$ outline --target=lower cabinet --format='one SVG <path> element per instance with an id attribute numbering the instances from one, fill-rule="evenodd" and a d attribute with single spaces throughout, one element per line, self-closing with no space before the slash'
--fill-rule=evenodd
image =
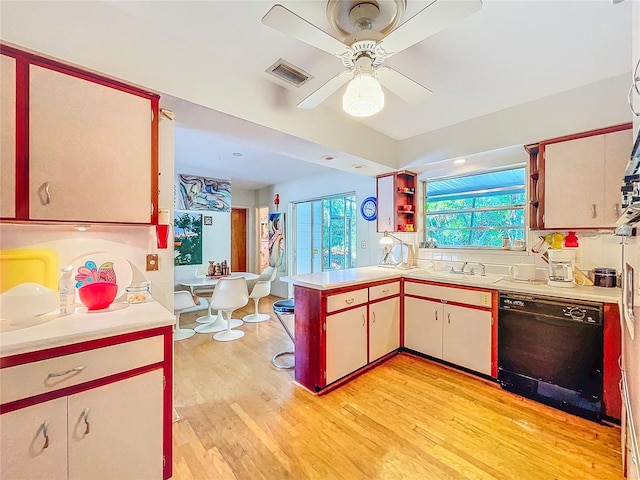
<path id="1" fill-rule="evenodd" d="M 134 480 L 170 478 L 171 448 L 165 442 L 170 439 L 171 419 L 171 326 L 150 333 L 129 334 L 130 341 L 109 339 L 113 344 L 100 340 L 60 348 L 61 354 L 53 350 L 40 356 L 38 351 L 26 362 L 2 359 L 5 365 L 0 374 L 3 391 L 0 409 L 0 471 L 4 479 L 82 479 L 129 479 Z"/>
<path id="2" fill-rule="evenodd" d="M 483 292 L 477 292 L 479 305 L 467 306 L 450 304 L 451 299 L 457 297 L 473 302 L 476 291 L 457 289 L 413 283 L 411 293 L 428 296 L 437 295 L 448 297 L 441 300 L 408 296 L 404 296 L 404 347 L 486 375 L 492 375 L 492 336 L 493 324 L 490 303 L 487 307 Z"/>
<path id="3" fill-rule="evenodd" d="M 369 308 L 369 362 L 374 361 L 393 351 L 398 350 L 400 346 L 400 298 L 397 296 L 374 303 L 370 303 Z"/>
<path id="4" fill-rule="evenodd" d="M 329 384 L 367 364 L 367 306 L 361 306 L 357 308 L 326 316 L 326 383 Z"/>
<path id="5" fill-rule="evenodd" d="M 162 416 L 163 375 L 160 369 L 80 393 L 38 404 L 2 415 L 0 436 L 1 446 L 1 467 L 3 478 L 32 480 L 39 479 L 153 479 L 162 478 L 162 457 L 163 453 Z"/>

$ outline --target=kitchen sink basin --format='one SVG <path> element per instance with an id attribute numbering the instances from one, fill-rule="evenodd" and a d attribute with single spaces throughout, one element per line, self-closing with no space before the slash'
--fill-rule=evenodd
<path id="1" fill-rule="evenodd" d="M 484 276 L 480 275 L 472 275 L 453 273 L 449 271 L 429 271 L 429 276 L 448 280 L 454 282 L 458 282 L 480 284 L 492 284 L 501 280 L 503 276 L 488 274 Z"/>

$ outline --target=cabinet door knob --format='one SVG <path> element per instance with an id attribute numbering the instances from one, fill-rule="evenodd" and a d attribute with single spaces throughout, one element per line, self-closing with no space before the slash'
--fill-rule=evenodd
<path id="1" fill-rule="evenodd" d="M 435 310 L 435 321 L 438 321 L 438 310 Z"/>
<path id="2" fill-rule="evenodd" d="M 42 448 L 43 450 L 49 447 L 49 438 L 48 431 L 49 421 L 44 421 L 41 426 L 40 429 L 45 440 L 44 444 Z"/>
<path id="3" fill-rule="evenodd" d="M 51 200 L 50 190 L 50 182 L 46 182 L 42 184 L 38 190 L 39 195 L 41 204 L 44 205 L 49 205 Z"/>

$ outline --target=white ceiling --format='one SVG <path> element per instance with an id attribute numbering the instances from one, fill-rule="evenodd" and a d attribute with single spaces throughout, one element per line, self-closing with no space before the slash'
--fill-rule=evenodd
<path id="1" fill-rule="evenodd" d="M 613 81 L 631 70 L 631 0 L 615 5 L 609 0 L 484 0 L 482 10 L 387 60 L 389 65 L 435 92 L 422 104 L 411 107 L 388 91 L 384 111 L 368 119 L 352 119 L 340 110 L 341 90 L 314 111 L 300 111 L 294 105 L 344 68 L 339 59 L 261 24 L 261 19 L 275 2 L 270 0 L 237 1 L 2 2 L 1 38 L 162 92 L 164 106 L 176 112 L 177 163 L 193 166 L 212 165 L 226 177 L 246 181 L 242 188 L 258 188 L 272 182 L 313 174 L 327 167 L 321 156 L 328 153 L 338 157 L 330 166 L 349 171 L 355 163 L 365 164 L 364 173 L 370 175 L 405 166 L 411 155 L 411 167 L 421 172 L 435 169 L 428 163 L 446 161 L 457 149 L 442 145 L 401 158 L 400 152 L 416 149 L 418 143 L 433 144 L 439 132 L 453 133 L 452 128 L 506 112 L 517 107 L 571 91 L 588 93 L 590 85 L 619 85 Z M 299 89 L 285 86 L 265 73 L 265 69 L 282 57 L 315 77 Z M 283 5 L 329 33 L 325 0 L 278 0 Z M 520 132 L 503 133 L 491 142 L 479 142 L 458 150 L 466 155 L 535 140 Z M 561 115 L 548 109 L 522 128 L 534 133 L 546 119 L 559 121 Z M 405 19 L 423 9 L 430 2 L 409 0 Z M 601 118 L 593 111 L 593 128 L 621 114 Z M 626 92 L 613 91 L 616 105 L 626 102 Z M 580 117 L 564 131 L 591 123 Z M 188 117 L 196 112 L 200 119 L 197 126 Z M 573 101 L 587 103 L 594 99 L 576 97 Z M 231 152 L 242 152 L 244 157 L 229 157 Z"/>

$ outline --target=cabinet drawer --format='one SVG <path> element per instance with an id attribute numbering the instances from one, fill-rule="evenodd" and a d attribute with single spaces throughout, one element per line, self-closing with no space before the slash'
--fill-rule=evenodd
<path id="1" fill-rule="evenodd" d="M 464 304 L 491 308 L 491 291 L 486 291 L 470 290 L 462 288 L 456 288 L 405 281 L 405 294 L 419 296 L 439 300 L 449 301 Z"/>
<path id="2" fill-rule="evenodd" d="M 164 345 L 163 336 L 157 336 L 63 356 L 5 368 L 0 371 L 0 404 L 6 403 L 82 383 L 147 365 L 164 361 Z"/>
<path id="3" fill-rule="evenodd" d="M 367 287 L 362 289 L 339 294 L 327 296 L 327 313 L 329 313 L 367 303 L 368 301 L 368 291 Z"/>
<path id="4" fill-rule="evenodd" d="M 372 301 L 396 295 L 398 295 L 400 291 L 400 282 L 394 282 L 381 285 L 375 286 L 369 288 L 369 301 Z"/>

